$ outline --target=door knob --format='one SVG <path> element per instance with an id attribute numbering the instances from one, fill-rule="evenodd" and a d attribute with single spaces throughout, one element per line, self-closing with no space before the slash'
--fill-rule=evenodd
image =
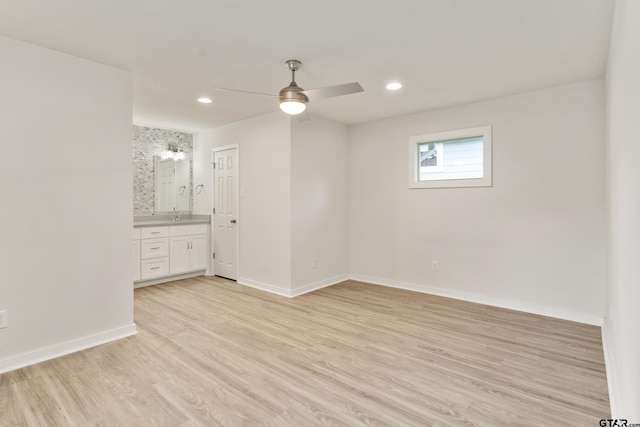
<path id="1" fill-rule="evenodd" d="M 236 222 L 235 218 L 234 220 L 233 218 L 230 222 L 233 224 L 237 223 Z"/>

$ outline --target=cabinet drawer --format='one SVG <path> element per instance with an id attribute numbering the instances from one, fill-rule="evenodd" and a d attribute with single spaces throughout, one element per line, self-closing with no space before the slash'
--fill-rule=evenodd
<path id="1" fill-rule="evenodd" d="M 170 236 L 184 236 L 202 234 L 207 234 L 208 230 L 208 224 L 188 224 L 186 225 L 180 225 L 170 226 Z"/>
<path id="2" fill-rule="evenodd" d="M 141 228 L 141 238 L 144 239 L 151 238 L 168 237 L 169 233 L 169 226 L 160 226 L 158 227 L 145 227 Z"/>
<path id="3" fill-rule="evenodd" d="M 169 264 L 168 257 L 160 257 L 162 258 L 157 258 L 145 260 L 141 260 L 141 279 L 145 280 L 165 276 L 169 274 L 168 268 Z"/>
<path id="4" fill-rule="evenodd" d="M 140 252 L 140 240 L 134 240 L 132 245 L 133 253 L 133 262 L 134 266 L 133 281 L 139 281 L 141 278 L 141 273 L 140 266 L 141 268 L 140 259 L 141 261 Z"/>
<path id="5" fill-rule="evenodd" d="M 133 231 L 133 240 L 139 240 L 141 237 L 140 228 L 134 228 Z"/>
<path id="6" fill-rule="evenodd" d="M 159 257 L 166 257 L 169 253 L 169 249 L 168 238 L 160 238 L 156 239 L 147 239 L 141 240 L 141 259 L 147 259 Z"/>

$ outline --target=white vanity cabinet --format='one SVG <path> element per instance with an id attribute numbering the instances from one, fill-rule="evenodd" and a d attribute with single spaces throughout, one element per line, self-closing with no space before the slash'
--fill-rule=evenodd
<path id="1" fill-rule="evenodd" d="M 205 223 L 187 224 L 176 225 L 142 226 L 134 229 L 134 287 L 140 287 L 205 274 L 208 268 L 209 250 L 209 225 Z"/>
<path id="2" fill-rule="evenodd" d="M 165 276 L 169 274 L 169 243 L 168 239 L 169 231 L 169 227 L 165 226 L 149 227 L 141 228 L 141 250 L 141 280 L 146 280 Z"/>
<path id="3" fill-rule="evenodd" d="M 140 237 L 140 228 L 134 228 L 133 241 L 133 282 L 141 280 L 141 266 Z"/>
<path id="4" fill-rule="evenodd" d="M 200 270 L 206 270 L 208 258 L 208 229 L 206 224 L 193 224 L 195 225 L 170 226 L 170 275 Z"/>

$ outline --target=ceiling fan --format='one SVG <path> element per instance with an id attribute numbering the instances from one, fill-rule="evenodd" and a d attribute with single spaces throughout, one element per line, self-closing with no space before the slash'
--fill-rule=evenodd
<path id="1" fill-rule="evenodd" d="M 302 64 L 299 60 L 292 59 L 285 62 L 292 75 L 292 81 L 288 86 L 280 90 L 278 95 L 266 94 L 262 93 L 222 88 L 214 88 L 217 90 L 253 94 L 267 96 L 278 97 L 280 109 L 290 115 L 297 115 L 305 111 L 309 101 L 312 101 L 356 93 L 365 91 L 358 82 L 355 82 L 323 87 L 309 90 L 305 90 L 297 85 L 295 81 L 295 72 L 299 70 Z"/>

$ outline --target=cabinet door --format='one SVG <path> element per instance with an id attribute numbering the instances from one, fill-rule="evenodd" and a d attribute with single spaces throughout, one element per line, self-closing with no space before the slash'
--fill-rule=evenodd
<path id="1" fill-rule="evenodd" d="M 199 235 L 190 236 L 191 245 L 190 254 L 190 270 L 202 270 L 207 269 L 208 263 L 208 236 L 205 234 Z"/>
<path id="2" fill-rule="evenodd" d="M 140 250 L 141 246 L 139 240 L 134 240 L 133 243 L 133 282 L 141 280 L 141 254 Z"/>
<path id="3" fill-rule="evenodd" d="M 189 266 L 190 240 L 188 236 L 170 237 L 170 266 L 169 270 L 170 274 L 177 274 L 189 271 Z"/>

